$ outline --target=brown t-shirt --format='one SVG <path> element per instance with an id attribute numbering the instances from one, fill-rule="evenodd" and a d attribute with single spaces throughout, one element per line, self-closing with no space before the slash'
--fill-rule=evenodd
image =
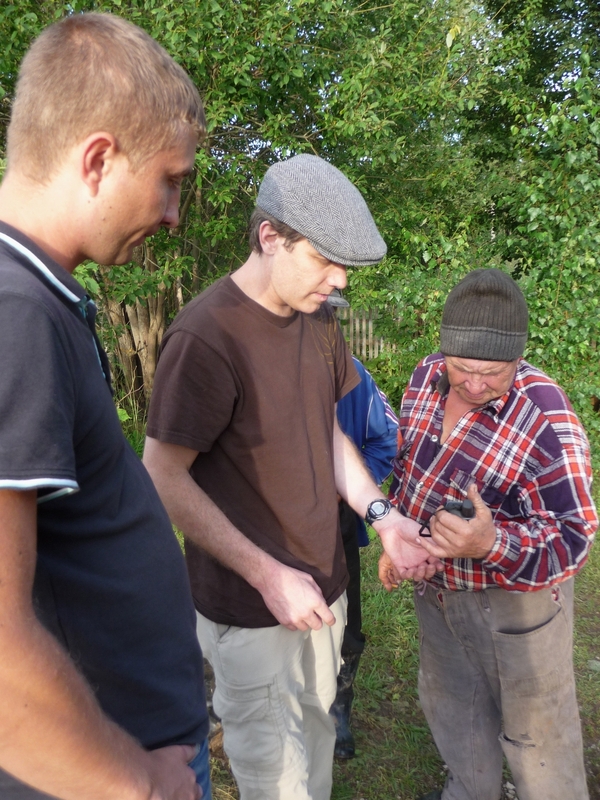
<path id="1" fill-rule="evenodd" d="M 311 316 L 296 312 L 290 317 L 277 316 L 246 296 L 228 276 L 195 298 L 176 318 L 164 338 L 154 386 L 147 431 L 150 437 L 200 451 L 190 471 L 192 476 L 239 530 L 279 561 L 313 575 L 329 605 L 340 596 L 348 582 L 339 528 L 332 453 L 334 404 L 360 381 L 338 323 L 327 303 Z M 255 589 L 194 544 L 186 540 L 186 556 L 196 608 L 214 622 L 245 627 L 260 627 L 278 624 Z"/>

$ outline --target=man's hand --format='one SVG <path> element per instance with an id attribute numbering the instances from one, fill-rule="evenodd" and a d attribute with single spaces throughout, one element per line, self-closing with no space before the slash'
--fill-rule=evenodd
<path id="1" fill-rule="evenodd" d="M 496 532 L 491 513 L 481 498 L 474 483 L 468 489 L 467 496 L 473 503 L 476 516 L 468 521 L 439 508 L 429 522 L 431 539 L 423 538 L 421 543 L 430 555 L 440 558 L 461 558 L 482 559 L 486 557 L 495 544 L 496 538 Z"/>
<path id="2" fill-rule="evenodd" d="M 383 520 L 375 522 L 373 526 L 379 535 L 388 558 L 393 568 L 393 582 L 390 577 L 390 588 L 404 580 L 419 580 L 431 578 L 436 571 L 442 567 L 436 557 L 432 559 L 426 549 L 422 547 L 418 533 L 420 528 L 419 524 L 399 514 L 395 508 Z"/>
<path id="3" fill-rule="evenodd" d="M 388 554 L 384 551 L 380 557 L 378 568 L 378 576 L 385 589 L 389 592 L 397 588 L 403 580 L 411 580 L 415 581 L 424 580 L 428 580 L 432 577 L 434 573 L 443 569 L 443 565 L 441 561 L 435 557 L 429 556 L 427 561 L 423 563 L 418 567 L 398 572 Z"/>
<path id="4" fill-rule="evenodd" d="M 335 617 L 327 605 L 320 589 L 314 580 L 309 574 L 274 561 L 265 580 L 256 587 L 260 592 L 267 607 L 280 623 L 290 630 L 319 630 L 324 623 L 330 626 L 335 624 Z"/>
<path id="5" fill-rule="evenodd" d="M 400 580 L 397 575 L 396 571 L 390 558 L 384 550 L 379 558 L 378 569 L 378 576 L 383 585 L 384 588 L 389 592 L 398 587 Z"/>
<path id="6" fill-rule="evenodd" d="M 148 771 L 150 775 L 152 788 L 149 800 L 200 800 L 202 792 L 196 781 L 195 772 L 187 765 L 194 758 L 196 751 L 194 746 L 177 745 L 162 748 L 148 752 Z"/>

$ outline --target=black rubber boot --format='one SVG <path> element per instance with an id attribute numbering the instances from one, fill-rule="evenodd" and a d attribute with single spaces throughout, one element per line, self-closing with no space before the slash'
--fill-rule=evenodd
<path id="1" fill-rule="evenodd" d="M 343 656 L 342 664 L 337 681 L 337 694 L 329 712 L 334 719 L 336 728 L 336 740 L 334 754 L 337 759 L 352 759 L 355 755 L 355 742 L 350 726 L 351 710 L 354 694 L 353 684 L 360 659 L 360 653 L 352 653 Z"/>
<path id="2" fill-rule="evenodd" d="M 209 729 L 208 738 L 210 742 L 218 733 L 222 731 L 222 725 L 220 717 L 215 713 L 212 700 L 215 687 L 215 677 L 212 667 L 206 658 L 204 660 L 204 675 L 206 702 L 209 718 Z"/>

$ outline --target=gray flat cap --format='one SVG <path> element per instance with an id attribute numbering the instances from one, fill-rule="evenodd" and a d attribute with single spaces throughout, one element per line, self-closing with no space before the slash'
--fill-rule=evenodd
<path id="1" fill-rule="evenodd" d="M 347 266 L 361 266 L 378 263 L 386 253 L 387 247 L 378 231 L 367 205 L 357 188 L 335 167 L 319 157 L 302 154 L 271 166 L 262 181 L 257 198 L 257 206 L 276 219 L 286 224 L 306 238 L 315 249 L 329 260 Z"/>

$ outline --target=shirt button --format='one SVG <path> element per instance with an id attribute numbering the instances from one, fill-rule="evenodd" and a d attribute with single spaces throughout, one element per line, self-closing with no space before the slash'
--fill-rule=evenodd
<path id="1" fill-rule="evenodd" d="M 437 435 L 433 435 L 431 438 L 431 441 L 435 443 L 438 441 L 438 437 Z"/>
<path id="2" fill-rule="evenodd" d="M 420 481 L 416 484 L 417 488 L 421 488 L 424 484 L 423 485 L 423 481 Z"/>

